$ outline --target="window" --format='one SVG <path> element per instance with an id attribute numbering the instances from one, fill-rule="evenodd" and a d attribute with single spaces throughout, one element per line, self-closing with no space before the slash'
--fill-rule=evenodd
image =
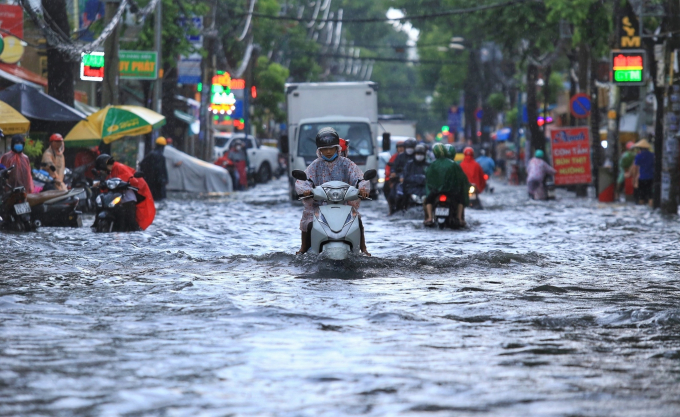
<path id="1" fill-rule="evenodd" d="M 340 122 L 338 123 L 332 123 L 304 124 L 300 128 L 298 147 L 298 155 L 305 157 L 316 157 L 316 134 L 321 128 L 330 126 L 336 130 L 341 138 L 349 141 L 349 156 L 368 156 L 373 154 L 374 149 L 370 129 L 368 124 L 359 122 Z"/>
<path id="2" fill-rule="evenodd" d="M 214 136 L 215 146 L 222 148 L 223 147 L 226 145 L 230 138 L 228 137 L 224 137 Z"/>

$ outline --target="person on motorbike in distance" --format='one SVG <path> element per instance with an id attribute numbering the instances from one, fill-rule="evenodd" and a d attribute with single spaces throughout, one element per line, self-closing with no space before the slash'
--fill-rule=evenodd
<path id="1" fill-rule="evenodd" d="M 404 152 L 398 155 L 391 167 L 390 174 L 393 178 L 401 178 L 402 172 L 408 162 L 414 161 L 415 153 L 415 148 L 417 144 L 416 140 L 413 138 L 409 138 L 404 143 Z M 390 207 L 393 207 L 395 210 L 399 208 L 399 205 L 403 196 L 403 186 L 398 182 L 396 181 L 392 183 L 389 200 Z M 392 214 L 394 210 L 389 213 Z"/>
<path id="2" fill-rule="evenodd" d="M 428 166 L 426 159 L 427 148 L 422 144 L 418 144 L 415 148 L 414 160 L 406 164 L 406 165 L 399 180 L 403 183 L 405 198 L 409 198 L 410 195 L 415 194 L 419 196 L 423 195 L 425 192 L 426 178 L 425 172 Z"/>
<path id="3" fill-rule="evenodd" d="M 469 205 L 469 197 L 468 192 L 470 185 L 465 174 L 460 166 L 451 159 L 455 157 L 455 148 L 452 147 L 454 154 L 449 153 L 443 144 L 434 144 L 433 151 L 436 159 L 427 169 L 426 174 L 427 196 L 425 202 L 425 219 L 424 224 L 428 226 L 434 224 L 433 215 L 433 206 L 438 195 L 443 194 L 447 195 L 447 201 L 452 201 L 451 207 L 457 209 L 456 216 L 460 225 L 464 228 L 465 224 L 463 218 L 464 206 Z"/>
<path id="4" fill-rule="evenodd" d="M 32 175 L 30 159 L 23 152 L 25 144 L 25 139 L 23 135 L 16 134 L 11 137 L 11 150 L 0 157 L 0 163 L 8 168 L 15 166 L 13 171 L 9 175 L 6 185 L 11 188 L 23 186 L 27 193 L 32 193 L 34 187 Z M 4 191 L 0 189 L 0 193 Z"/>
<path id="5" fill-rule="evenodd" d="M 445 148 L 447 156 L 446 157 L 451 160 L 455 162 L 456 153 L 457 153 L 454 145 L 452 144 L 447 144 L 442 144 Z"/>
<path id="6" fill-rule="evenodd" d="M 544 180 L 547 175 L 554 175 L 557 171 L 543 160 L 544 156 L 544 152 L 539 149 L 535 151 L 535 156 L 529 162 L 527 166 L 527 187 L 530 198 L 538 200 L 547 200 L 547 194 L 544 185 Z"/>
<path id="7" fill-rule="evenodd" d="M 468 179 L 468 181 L 476 186 L 478 193 L 482 193 L 486 186 L 486 181 L 484 177 L 484 172 L 479 163 L 474 160 L 474 150 L 470 147 L 466 147 L 464 150 L 464 160 L 460 164 Z"/>
<path id="8" fill-rule="evenodd" d="M 318 131 L 316 138 L 317 154 L 318 158 L 310 164 L 305 171 L 308 179 L 312 181 L 315 186 L 331 181 L 340 181 L 354 186 L 359 181 L 363 179 L 363 172 L 350 160 L 340 155 L 341 151 L 339 135 L 332 127 L 324 127 Z M 311 233 L 315 208 L 319 206 L 318 202 L 310 198 L 303 200 L 304 208 L 300 223 L 301 237 L 301 246 L 298 254 L 306 253 L 311 244 Z M 295 186 L 297 194 L 307 196 L 312 195 L 312 184 L 308 181 L 301 181 L 297 180 Z M 360 196 L 366 198 L 370 195 L 370 181 L 361 181 L 358 186 Z M 361 232 L 361 252 L 370 257 L 366 247 L 363 225 L 359 214 L 359 224 Z M 346 202 L 358 211 L 360 200 Z"/>
<path id="9" fill-rule="evenodd" d="M 482 149 L 480 152 L 480 156 L 476 159 L 477 163 L 481 166 L 484 173 L 489 177 L 493 175 L 496 167 L 493 159 L 488 156 L 486 150 Z"/>
<path id="10" fill-rule="evenodd" d="M 385 196 L 388 201 L 389 211 L 390 216 L 396 209 L 390 202 L 390 197 L 391 189 L 395 186 L 399 179 L 398 175 L 392 171 L 392 167 L 395 162 L 397 157 L 404 152 L 404 141 L 397 142 L 396 148 L 397 152 L 393 155 L 391 157 L 389 161 L 385 167 L 385 180 L 383 190 Z"/>
<path id="11" fill-rule="evenodd" d="M 44 152 L 42 158 L 41 165 L 49 174 L 54 180 L 54 189 L 61 191 L 65 191 L 69 189 L 64 182 L 65 167 L 64 150 L 64 140 L 61 134 L 55 133 L 49 137 L 49 147 Z"/>
<path id="12" fill-rule="evenodd" d="M 340 156 L 347 158 L 348 156 L 349 140 L 346 140 L 341 138 L 340 137 L 339 142 L 341 149 Z"/>
<path id="13" fill-rule="evenodd" d="M 121 163 L 115 161 L 114 158 L 107 154 L 100 154 L 95 161 L 95 169 L 105 174 L 107 179 L 114 178 L 118 178 L 128 183 L 132 186 L 138 189 L 135 217 L 136 222 L 142 230 L 146 230 L 152 223 L 155 217 L 156 212 L 152 195 L 148 185 L 144 178 L 134 178 L 135 170 Z"/>

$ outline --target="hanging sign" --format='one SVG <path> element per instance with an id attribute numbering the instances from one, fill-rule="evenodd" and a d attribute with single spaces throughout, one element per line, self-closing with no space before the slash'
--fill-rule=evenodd
<path id="1" fill-rule="evenodd" d="M 591 169 L 589 127 L 579 127 L 577 128 L 558 128 L 551 130 L 551 146 L 553 165 L 557 172 L 555 175 L 555 185 L 586 184 L 592 182 Z"/>
<path id="2" fill-rule="evenodd" d="M 153 80 L 157 79 L 157 52 L 153 51 L 125 51 L 121 50 L 119 53 L 119 68 L 120 78 L 127 79 Z"/>
<path id="3" fill-rule="evenodd" d="M 611 63 L 612 81 L 618 85 L 644 85 L 644 72 L 645 68 L 646 54 L 644 50 L 627 50 L 625 51 L 612 51 L 611 58 Z"/>
<path id="4" fill-rule="evenodd" d="M 618 34 L 619 46 L 622 49 L 641 48 L 641 40 L 639 31 L 640 29 L 640 24 L 630 4 L 627 1 L 622 16 L 618 26 L 619 30 Z"/>
<path id="5" fill-rule="evenodd" d="M 94 81 L 102 81 L 104 76 L 104 52 L 92 52 L 89 54 L 82 53 L 81 55 L 80 76 L 81 80 Z"/>

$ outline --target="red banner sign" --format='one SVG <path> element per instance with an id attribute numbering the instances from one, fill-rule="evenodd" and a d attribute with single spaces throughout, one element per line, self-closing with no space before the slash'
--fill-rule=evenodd
<path id="1" fill-rule="evenodd" d="M 586 184 L 592 182 L 589 131 L 589 127 L 579 127 L 577 128 L 561 128 L 552 130 L 551 135 L 553 167 L 558 171 L 555 177 L 555 185 L 582 184 Z"/>
<path id="2" fill-rule="evenodd" d="M 0 27 L 3 31 L 0 36 L 5 37 L 11 34 L 23 40 L 23 10 L 21 6 L 15 5 L 0 5 Z"/>

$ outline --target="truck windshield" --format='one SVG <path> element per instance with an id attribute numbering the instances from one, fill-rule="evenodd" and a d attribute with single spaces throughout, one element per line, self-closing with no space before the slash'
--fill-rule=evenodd
<path id="1" fill-rule="evenodd" d="M 368 156 L 373 154 L 373 143 L 369 126 L 368 124 L 359 122 L 348 122 L 344 123 L 333 123 L 303 124 L 300 128 L 300 132 L 298 146 L 298 156 L 316 158 L 316 145 L 315 138 L 317 133 L 321 128 L 329 126 L 335 129 L 342 138 L 350 141 L 349 150 L 349 156 Z"/>

